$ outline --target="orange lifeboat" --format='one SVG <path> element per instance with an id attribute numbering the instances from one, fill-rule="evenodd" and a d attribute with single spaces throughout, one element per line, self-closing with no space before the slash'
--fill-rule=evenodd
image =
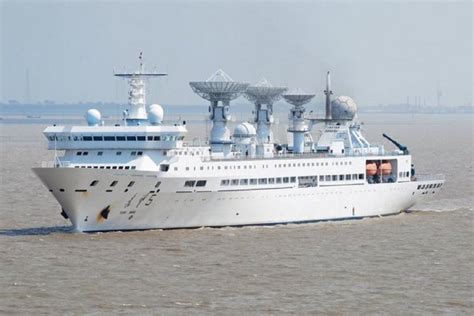
<path id="1" fill-rule="evenodd" d="M 390 175 L 392 172 L 392 166 L 390 162 L 388 161 L 382 161 L 382 162 L 379 167 L 379 173 L 383 175 Z"/>
<path id="2" fill-rule="evenodd" d="M 377 166 L 375 162 L 371 161 L 367 161 L 366 166 L 366 173 L 368 176 L 372 176 L 377 174 Z"/>

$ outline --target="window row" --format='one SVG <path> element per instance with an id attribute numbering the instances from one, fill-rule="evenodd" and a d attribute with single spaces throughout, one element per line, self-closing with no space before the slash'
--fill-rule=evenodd
<path id="1" fill-rule="evenodd" d="M 408 172 L 399 172 L 399 177 L 401 178 L 405 178 L 410 177 L 410 172 L 406 171 Z"/>
<path id="2" fill-rule="evenodd" d="M 142 156 L 143 154 L 143 152 L 141 151 L 133 151 L 129 154 L 132 156 Z M 77 154 L 75 155 L 80 156 L 88 156 L 89 152 L 85 151 L 84 152 L 80 151 L 79 151 L 75 153 Z M 100 152 L 97 152 L 97 156 L 103 156 L 103 152 L 102 151 L 98 151 Z M 115 153 L 119 156 L 123 154 L 121 153 L 123 152 L 119 151 Z"/>
<path id="3" fill-rule="evenodd" d="M 180 141 L 184 140 L 184 136 L 164 135 L 162 136 L 50 136 L 47 138 L 51 141 Z"/>
<path id="4" fill-rule="evenodd" d="M 295 163 L 275 164 L 274 167 L 276 168 L 295 167 L 312 167 L 317 166 L 315 167 L 322 166 L 329 166 L 329 162 L 311 162 L 306 163 Z M 331 165 L 341 166 L 346 165 L 352 165 L 352 161 L 340 161 L 342 162 L 335 161 L 337 162 L 332 162 Z"/>
<path id="5" fill-rule="evenodd" d="M 97 166 L 89 166 L 91 165 L 85 166 L 84 165 L 80 166 L 76 165 L 75 168 L 85 168 L 102 169 L 112 169 L 127 170 L 131 169 L 132 170 L 136 169 L 136 166 L 103 166 L 105 165 Z"/>
<path id="6" fill-rule="evenodd" d="M 188 180 L 184 182 L 184 187 L 205 187 L 207 182 L 206 180 L 196 180 L 198 181 L 192 180 Z"/>
<path id="7" fill-rule="evenodd" d="M 197 170 L 214 170 L 214 169 L 218 170 L 253 169 L 257 169 L 257 165 L 240 165 L 236 164 L 234 165 L 228 165 L 220 166 L 222 165 L 212 166 L 206 166 L 192 167 L 186 166 L 184 171 Z M 303 167 L 310 167 L 329 166 L 328 162 L 322 163 L 324 162 L 318 163 L 311 163 L 301 163 L 275 164 L 274 167 L 277 168 Z M 332 164 L 337 164 L 344 165 L 351 164 L 351 162 L 336 162 Z M 269 165 L 261 165 L 262 168 L 269 168 Z M 174 167 L 174 171 L 178 171 L 178 167 Z"/>
<path id="8" fill-rule="evenodd" d="M 349 174 L 341 175 L 321 175 L 319 176 L 319 180 L 320 182 L 327 181 L 325 182 L 334 181 L 340 181 L 359 180 L 363 180 L 364 178 L 364 174 L 362 173 L 358 174 Z"/>
<path id="9" fill-rule="evenodd" d="M 429 189 L 436 188 L 440 188 L 442 185 L 442 183 L 436 183 L 438 184 L 434 184 L 418 185 L 417 190 Z"/>
<path id="10" fill-rule="evenodd" d="M 221 180 L 221 186 L 227 186 L 232 185 L 230 186 L 245 185 L 256 185 L 277 184 L 296 183 L 296 177 L 280 177 L 276 178 L 263 178 L 241 179 L 227 179 Z"/>

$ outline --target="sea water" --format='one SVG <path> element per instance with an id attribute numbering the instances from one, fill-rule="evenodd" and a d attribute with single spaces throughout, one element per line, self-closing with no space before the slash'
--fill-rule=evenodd
<path id="1" fill-rule="evenodd" d="M 394 147 L 380 135 L 385 132 L 409 148 L 418 173 L 443 173 L 447 179 L 442 191 L 428 202 L 415 206 L 410 212 L 392 216 L 359 220 L 265 227 L 167 230 L 86 234 L 73 232 L 68 221 L 60 216 L 60 207 L 30 169 L 53 157 L 42 134 L 47 122 L 38 118 L 4 117 L 0 122 L 0 314 L 117 314 L 121 313 L 148 314 L 320 314 L 474 314 L 473 115 L 360 114 L 364 134 L 371 142 L 384 144 L 387 149 Z M 199 123 L 199 116 L 188 127 L 192 133 L 203 136 L 208 125 Z M 275 128 L 276 138 L 286 143 L 285 122 L 283 118 Z M 74 122 L 83 121 L 71 114 Z"/>

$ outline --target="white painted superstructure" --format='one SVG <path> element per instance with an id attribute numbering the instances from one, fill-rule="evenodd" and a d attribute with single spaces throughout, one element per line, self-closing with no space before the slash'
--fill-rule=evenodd
<path id="1" fill-rule="evenodd" d="M 49 141 L 48 148 L 55 151 L 54 161 L 33 169 L 61 205 L 63 216 L 70 220 L 78 231 L 95 231 L 218 226 L 262 225 L 356 218 L 400 213 L 411 207 L 420 199 L 427 198 L 439 191 L 444 182 L 443 176 L 415 176 L 408 149 L 396 143 L 399 149 L 389 152 L 381 146 L 373 146 L 362 136 L 359 125 L 355 120 L 356 106 L 352 99 L 338 98 L 331 103 L 329 79 L 326 90 L 328 114 L 324 119 L 306 116 L 302 103 L 292 102 L 289 132 L 295 134 L 293 145 L 275 144 L 271 132 L 273 99 L 265 103 L 254 95 L 264 95 L 262 87 L 271 87 L 266 83 L 257 85 L 248 94 L 256 106 L 254 125 L 246 121 L 236 126 L 232 134 L 227 126 L 230 115 L 230 101 L 246 91 L 248 84 L 235 82 L 220 69 L 207 81 L 191 83 L 192 89 L 211 102 L 210 117 L 213 123 L 209 145 L 195 146 L 188 143 L 186 126 L 182 124 L 163 125 L 163 109 L 158 105 L 146 106 L 143 76 L 153 76 L 144 72 L 141 60 L 138 72 L 118 75 L 128 78 L 132 87 L 129 101 L 132 111 L 125 113 L 122 125 L 104 126 L 97 110 L 90 110 L 86 115 L 88 126 L 50 126 L 43 132 Z M 317 123 L 324 124 L 322 135 L 316 142 L 312 140 L 310 129 Z M 284 99 L 291 101 L 299 99 L 293 95 Z M 285 92 L 282 87 L 274 96 Z M 57 151 L 64 151 L 63 156 L 57 156 Z"/>

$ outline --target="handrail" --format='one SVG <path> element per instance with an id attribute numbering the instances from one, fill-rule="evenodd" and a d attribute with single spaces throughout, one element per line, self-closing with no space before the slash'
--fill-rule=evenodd
<path id="1" fill-rule="evenodd" d="M 416 174 L 414 178 L 415 178 L 415 181 L 423 181 L 440 180 L 446 180 L 446 179 L 444 174 Z"/>
<path id="2" fill-rule="evenodd" d="M 55 159 L 57 160 L 49 161 L 42 161 L 41 166 L 43 168 L 67 168 L 71 166 L 71 162 L 69 161 L 62 161 L 59 159 Z"/>
<path id="3" fill-rule="evenodd" d="M 290 153 L 274 154 L 274 156 L 270 158 L 266 157 L 250 157 L 243 155 L 236 155 L 230 158 L 212 158 L 212 156 L 203 156 L 202 159 L 204 161 L 224 161 L 246 160 L 244 161 L 259 160 L 284 159 L 291 158 L 297 158 L 301 159 L 306 158 L 336 158 L 355 157 L 368 156 L 366 157 L 379 156 L 398 156 L 405 155 L 396 150 L 392 152 L 376 153 L 353 153 L 349 154 L 337 155 L 326 153 Z"/>

